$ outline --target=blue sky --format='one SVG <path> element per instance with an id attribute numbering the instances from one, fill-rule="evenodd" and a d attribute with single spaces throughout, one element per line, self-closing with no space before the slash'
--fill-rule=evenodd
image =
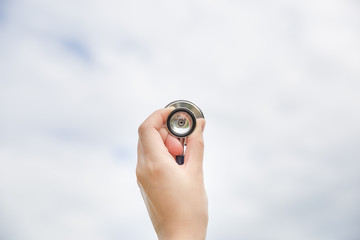
<path id="1" fill-rule="evenodd" d="M 162 1 L 66 1 L 52 2 L 39 0 L 25 1 L 0 1 L 0 238 L 5 240 L 80 239 L 156 239 L 136 182 L 135 172 L 136 160 L 137 126 L 153 111 L 177 99 L 188 99 L 201 107 L 207 119 L 205 138 L 205 178 L 209 200 L 210 217 L 208 239 L 331 240 L 353 240 L 359 238 L 360 210 L 360 151 L 358 146 L 360 141 L 360 85 L 360 4 L 355 1 Z"/>

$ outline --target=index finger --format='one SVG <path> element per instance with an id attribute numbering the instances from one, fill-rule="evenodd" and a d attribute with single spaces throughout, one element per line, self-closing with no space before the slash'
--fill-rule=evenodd
<path id="1" fill-rule="evenodd" d="M 152 148 L 155 146 L 153 145 L 158 145 L 163 144 L 166 139 L 167 135 L 167 131 L 161 131 L 161 130 L 163 126 L 166 121 L 169 114 L 173 109 L 174 108 L 165 108 L 156 111 L 149 116 L 140 126 L 138 130 L 139 138 L 141 142 L 143 147 L 148 150 L 151 150 L 147 148 Z"/>
<path id="2" fill-rule="evenodd" d="M 160 109 L 152 113 L 140 126 L 138 130 L 139 137 L 145 133 L 150 129 L 154 129 L 159 132 L 165 122 L 169 114 L 174 108 L 172 107 L 167 107 L 169 108 Z"/>

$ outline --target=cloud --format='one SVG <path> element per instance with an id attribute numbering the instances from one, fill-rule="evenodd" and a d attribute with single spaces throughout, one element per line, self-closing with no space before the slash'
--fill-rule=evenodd
<path id="1" fill-rule="evenodd" d="M 351 2 L 276 1 L 268 2 L 196 1 L 172 2 L 116 1 L 88 2 L 80 1 L 50 2 L 38 1 L 0 1 L 0 194 L 0 239 L 156 239 L 135 181 L 137 126 L 153 111 L 176 99 L 189 99 L 201 107 L 207 119 L 205 173 L 210 206 L 209 239 L 355 239 L 359 237 L 359 150 L 359 91 L 360 31 L 355 23 L 359 21 L 359 5 Z"/>

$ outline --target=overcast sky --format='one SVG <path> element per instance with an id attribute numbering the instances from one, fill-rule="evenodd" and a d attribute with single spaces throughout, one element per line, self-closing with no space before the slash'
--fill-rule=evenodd
<path id="1" fill-rule="evenodd" d="M 0 240 L 74 240 L 157 239 L 137 186 L 135 173 L 136 159 L 137 127 L 149 114 L 176 99 L 186 99 L 194 102 L 202 109 L 207 120 L 205 132 L 205 179 L 209 200 L 210 218 L 208 232 L 208 240 L 360 240 L 360 2 L 352 0 L 232 1 L 228 0 L 158 1 L 73 0 L 57 1 L 33 0 L 0 0 Z"/>

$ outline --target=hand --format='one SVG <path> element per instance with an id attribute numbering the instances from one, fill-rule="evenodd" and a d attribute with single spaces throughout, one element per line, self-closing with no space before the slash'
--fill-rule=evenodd
<path id="1" fill-rule="evenodd" d="M 144 121 L 139 128 L 138 157 L 136 172 L 139 186 L 154 228 L 157 234 L 159 239 L 172 240 L 179 239 L 183 240 L 200 239 L 205 239 L 208 220 L 208 206 L 206 193 L 203 178 L 203 151 L 204 147 L 203 138 L 203 132 L 205 125 L 205 119 L 197 119 L 196 130 L 188 137 L 184 165 L 178 165 L 175 161 L 174 156 L 182 154 L 182 146 L 179 140 L 168 133 L 165 125 L 168 115 L 175 108 L 165 108 L 155 112 Z"/>

